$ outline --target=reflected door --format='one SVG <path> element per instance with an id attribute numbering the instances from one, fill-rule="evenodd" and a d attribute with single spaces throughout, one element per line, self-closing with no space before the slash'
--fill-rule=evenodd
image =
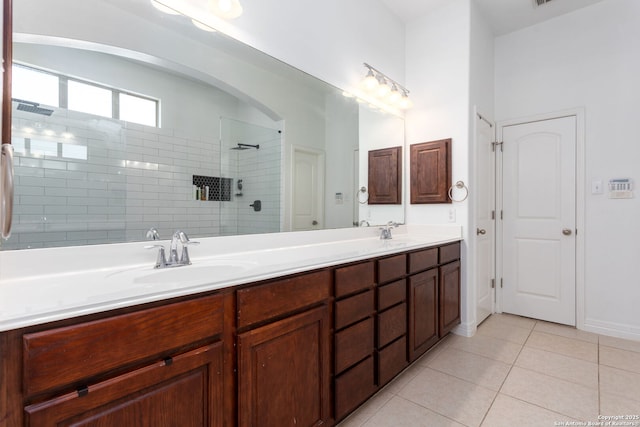
<path id="1" fill-rule="evenodd" d="M 503 311 L 534 318 L 575 326 L 575 298 L 576 282 L 575 278 L 576 168 L 576 118 L 572 116 L 509 126 L 503 128 Z"/>
<path id="2" fill-rule="evenodd" d="M 299 231 L 321 229 L 323 226 L 323 203 L 322 203 L 324 191 L 323 185 L 324 179 L 324 156 L 322 152 L 299 148 L 294 148 L 293 155 L 293 193 L 292 231 Z"/>

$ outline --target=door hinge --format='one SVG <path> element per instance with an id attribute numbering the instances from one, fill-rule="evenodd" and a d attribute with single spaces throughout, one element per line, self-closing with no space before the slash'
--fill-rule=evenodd
<path id="1" fill-rule="evenodd" d="M 494 289 L 495 289 L 495 279 L 491 279 L 491 288 Z"/>
<path id="2" fill-rule="evenodd" d="M 501 209 L 500 214 L 500 219 L 503 220 L 503 212 Z"/>
<path id="3" fill-rule="evenodd" d="M 496 219 L 495 210 L 492 210 L 491 213 L 491 219 L 494 220 Z"/>
<path id="4" fill-rule="evenodd" d="M 497 147 L 499 146 L 501 151 L 502 151 L 503 142 L 499 142 L 495 141 L 491 143 L 492 145 L 492 151 L 495 152 Z"/>
<path id="5" fill-rule="evenodd" d="M 501 277 L 500 282 L 500 287 L 502 290 L 503 286 L 503 280 Z"/>

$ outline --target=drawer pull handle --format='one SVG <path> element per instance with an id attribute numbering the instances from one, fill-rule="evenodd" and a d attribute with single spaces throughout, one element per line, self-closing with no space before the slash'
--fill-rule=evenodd
<path id="1" fill-rule="evenodd" d="M 89 394 L 89 390 L 88 386 L 84 386 L 82 387 L 77 389 L 78 398 L 79 397 L 83 397 L 88 395 Z"/>
<path id="2" fill-rule="evenodd" d="M 168 357 L 164 359 L 163 359 L 165 366 L 169 366 L 173 364 L 173 359 L 172 357 Z"/>

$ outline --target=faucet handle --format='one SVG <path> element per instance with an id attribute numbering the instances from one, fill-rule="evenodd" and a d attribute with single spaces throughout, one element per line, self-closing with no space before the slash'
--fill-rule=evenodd
<path id="1" fill-rule="evenodd" d="M 158 230 L 156 228 L 152 227 L 146 233 L 146 238 L 150 240 L 160 240 L 160 238 Z"/>
<path id="2" fill-rule="evenodd" d="M 146 249 L 152 249 L 157 248 L 159 249 L 156 261 L 154 268 L 160 268 L 165 265 L 167 264 L 165 253 L 165 250 L 163 245 L 155 244 L 153 245 L 148 245 L 143 247 Z"/>

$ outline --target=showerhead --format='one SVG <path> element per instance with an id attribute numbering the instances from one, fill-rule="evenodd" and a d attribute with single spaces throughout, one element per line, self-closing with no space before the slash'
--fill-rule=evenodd
<path id="1" fill-rule="evenodd" d="M 17 110 L 38 114 L 42 115 L 51 116 L 54 111 L 55 110 L 39 107 L 40 104 L 38 103 L 17 99 L 14 98 L 13 101 L 18 102 Z"/>
<path id="2" fill-rule="evenodd" d="M 261 147 L 258 145 L 252 145 L 248 144 L 238 143 L 236 147 L 230 148 L 233 150 L 247 150 L 251 148 L 259 149 Z"/>

